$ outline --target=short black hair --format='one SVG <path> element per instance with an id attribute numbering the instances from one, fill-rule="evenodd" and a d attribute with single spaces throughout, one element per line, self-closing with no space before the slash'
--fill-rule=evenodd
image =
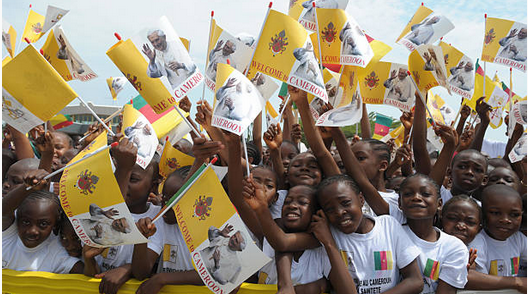
<path id="1" fill-rule="evenodd" d="M 255 164 L 259 164 L 261 160 L 261 152 L 260 152 L 255 144 L 251 142 L 247 142 L 246 146 L 247 148 L 248 158 L 253 158 L 252 162 L 250 163 Z"/>
<path id="2" fill-rule="evenodd" d="M 280 146 L 287 144 L 292 145 L 294 149 L 297 154 L 300 154 L 300 151 L 298 145 L 293 142 L 289 140 L 283 140 L 282 145 Z"/>
<path id="3" fill-rule="evenodd" d="M 342 174 L 338 174 L 340 175 L 334 175 L 327 178 L 322 181 L 318 186 L 316 195 L 318 200 L 320 199 L 324 190 L 330 185 L 336 183 L 342 183 L 346 185 L 352 189 L 356 194 L 360 194 L 360 190 L 357 184 L 350 176 Z"/>
<path id="4" fill-rule="evenodd" d="M 442 219 L 444 218 L 446 213 L 450 210 L 451 206 L 455 203 L 462 202 L 466 202 L 473 206 L 478 212 L 478 217 L 481 224 L 482 224 L 483 219 L 482 214 L 482 209 L 474 199 L 465 194 L 461 194 L 454 196 L 445 203 L 442 208 Z"/>
<path id="5" fill-rule="evenodd" d="M 407 177 L 400 185 L 400 198 L 401 196 L 401 192 L 405 186 L 409 183 L 409 181 L 415 178 L 422 178 L 426 180 L 427 180 L 428 183 L 432 185 L 435 190 L 437 194 L 437 197 L 441 197 L 439 185 L 431 178 L 427 175 L 419 173 L 416 173 L 412 175 Z"/>
<path id="6" fill-rule="evenodd" d="M 482 205 L 483 211 L 486 211 L 488 203 L 488 198 L 496 195 L 501 197 L 505 197 L 512 196 L 518 198 L 521 203 L 521 210 L 522 208 L 522 198 L 518 192 L 514 189 L 509 186 L 500 184 L 495 184 L 497 185 L 492 185 L 485 188 L 483 190 L 481 194 L 482 200 Z"/>
<path id="7" fill-rule="evenodd" d="M 482 153 L 477 150 L 473 149 L 468 149 L 461 151 L 454 156 L 451 162 L 451 167 L 453 167 L 455 162 L 459 159 L 460 156 L 468 154 L 474 154 L 480 156 L 485 162 L 484 168 L 486 169 L 486 174 L 487 172 L 488 159 L 482 154 Z"/>
<path id="8" fill-rule="evenodd" d="M 390 163 L 390 158 L 391 158 L 389 146 L 385 143 L 381 141 L 374 139 L 370 138 L 372 139 L 367 139 L 360 141 L 363 142 L 368 143 L 374 152 L 378 155 L 378 159 L 381 160 L 386 160 L 389 165 Z"/>
<path id="9" fill-rule="evenodd" d="M 63 136 L 67 139 L 70 146 L 70 148 L 74 148 L 74 142 L 72 138 L 66 133 L 61 131 L 53 131 L 53 133 L 54 135 L 59 134 Z"/>
<path id="10" fill-rule="evenodd" d="M 55 205 L 56 219 L 56 223 L 57 227 L 61 222 L 62 208 L 58 196 L 51 192 L 42 190 L 33 190 L 22 202 L 18 207 L 16 214 L 16 218 L 19 219 L 19 212 L 25 207 L 34 201 L 41 200 L 47 200 L 50 204 Z"/>

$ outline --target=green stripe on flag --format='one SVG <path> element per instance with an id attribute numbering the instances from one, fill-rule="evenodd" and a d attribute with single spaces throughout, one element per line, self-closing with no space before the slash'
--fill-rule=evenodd
<path id="1" fill-rule="evenodd" d="M 138 110 L 139 110 L 144 107 L 144 106 L 148 104 L 144 98 L 140 95 L 136 96 L 138 97 L 133 98 L 133 107 Z"/>
<path id="2" fill-rule="evenodd" d="M 424 269 L 424 276 L 431 278 L 432 278 L 432 276 L 434 265 L 434 260 L 430 259 L 428 259 L 426 263 L 426 265 Z"/>
<path id="3" fill-rule="evenodd" d="M 378 124 L 389 127 L 392 125 L 392 118 L 381 114 L 376 114 L 376 124 Z"/>
<path id="4" fill-rule="evenodd" d="M 279 92 L 278 96 L 284 100 L 288 93 L 287 83 L 283 82 L 279 91 Z"/>
<path id="5" fill-rule="evenodd" d="M 202 173 L 207 166 L 206 164 L 203 164 L 189 179 L 170 199 L 167 203 L 166 205 L 167 207 L 171 205 L 180 195 L 193 181 L 195 179 L 202 174 Z"/>
<path id="6" fill-rule="evenodd" d="M 379 270 L 383 269 L 381 267 L 381 258 L 380 253 L 381 252 L 378 251 L 374 252 L 375 266 L 375 270 Z"/>

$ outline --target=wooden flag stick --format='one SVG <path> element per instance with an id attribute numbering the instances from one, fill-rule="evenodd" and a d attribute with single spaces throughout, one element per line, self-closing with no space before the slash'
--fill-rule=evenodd
<path id="1" fill-rule="evenodd" d="M 124 108 L 121 108 L 119 109 L 108 117 L 103 120 L 103 121 L 105 124 L 112 120 L 113 118 L 121 113 L 122 113 Z M 90 135 L 97 131 L 97 129 L 91 131 L 86 134 L 81 139 L 80 137 L 79 142 L 81 142 L 87 138 Z"/>
<path id="2" fill-rule="evenodd" d="M 209 32 L 209 40 L 208 45 L 210 45 L 212 36 L 213 29 L 214 11 L 211 11 L 210 25 Z M 209 48 L 207 48 L 206 53 L 206 61 L 205 65 L 204 74 L 207 70 L 208 65 L 209 67 Z M 205 93 L 206 83 L 203 83 L 202 95 L 200 99 L 200 101 L 204 102 L 203 101 L 205 98 Z"/>
<path id="3" fill-rule="evenodd" d="M 247 175 L 245 176 L 249 177 L 250 173 L 250 167 L 249 169 L 250 164 L 248 156 L 247 149 L 246 141 L 244 137 L 245 136 L 242 136 L 242 140 L 244 152 L 244 154 L 246 161 L 246 169 Z"/>
<path id="4" fill-rule="evenodd" d="M 42 180 L 46 180 L 60 173 L 67 168 L 68 168 L 85 160 L 93 156 L 110 148 L 117 146 L 120 142 L 113 142 L 112 144 L 104 146 L 98 149 L 93 152 L 86 155 L 80 159 L 61 168 L 49 174 L 42 179 Z M 25 188 L 27 189 L 25 190 L 30 190 L 35 186 L 29 186 Z M 40 182 L 36 184 L 38 185 Z"/>
<path id="5" fill-rule="evenodd" d="M 183 114 L 180 110 L 176 105 L 173 105 L 174 109 L 176 109 L 176 110 L 182 118 L 191 129 L 194 134 L 199 137 L 200 137 L 200 133 L 189 121 Z"/>
<path id="6" fill-rule="evenodd" d="M 265 25 L 271 8 L 272 6 L 272 2 L 270 2 L 268 6 L 268 10 L 267 10 L 265 18 L 257 39 L 256 38 L 257 42 L 255 48 L 253 51 L 250 61 L 243 74 L 244 74 L 247 76 L 249 72 L 249 69 L 253 60 L 257 47 L 258 49 L 258 45 L 260 42 L 260 38 Z"/>
<path id="7" fill-rule="evenodd" d="M 318 23 L 317 14 L 317 10 L 315 0 L 312 4 L 314 11 L 314 15 L 316 26 L 317 36 L 317 40 L 319 56 L 319 65 L 322 77 L 323 75 L 322 54 L 320 40 L 320 33 Z"/>
<path id="8" fill-rule="evenodd" d="M 434 128 L 435 127 L 437 127 L 435 120 L 434 120 L 431 112 L 424 98 L 415 81 L 410 72 L 411 71 L 407 71 L 407 73 L 413 84 L 419 96 L 427 111 L 431 118 L 432 118 Z"/>
<path id="9" fill-rule="evenodd" d="M 82 104 L 87 108 L 96 119 L 98 122 L 102 124 L 102 125 L 108 132 L 110 134 L 113 136 L 115 136 L 115 134 L 101 119 L 88 105 L 81 97 L 77 97 Z"/>

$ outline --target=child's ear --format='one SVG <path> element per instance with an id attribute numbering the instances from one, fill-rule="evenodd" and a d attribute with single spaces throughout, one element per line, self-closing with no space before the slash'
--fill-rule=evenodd
<path id="1" fill-rule="evenodd" d="M 388 164 L 389 165 L 387 160 L 381 160 L 379 163 L 378 170 L 384 172 L 386 172 L 384 171 L 388 168 Z"/>
<path id="2" fill-rule="evenodd" d="M 360 199 L 361 207 L 362 207 L 364 206 L 365 200 L 362 192 L 361 191 L 358 195 L 359 201 Z"/>

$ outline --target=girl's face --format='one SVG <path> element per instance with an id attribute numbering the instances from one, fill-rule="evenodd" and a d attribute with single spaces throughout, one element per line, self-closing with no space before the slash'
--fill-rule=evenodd
<path id="1" fill-rule="evenodd" d="M 173 176 L 164 182 L 162 193 L 163 195 L 163 204 L 166 204 L 175 193 L 182 187 L 184 183 L 184 179 L 180 177 Z M 176 217 L 173 209 L 170 209 L 162 216 L 165 222 L 166 223 L 171 225 L 177 223 Z"/>
<path id="2" fill-rule="evenodd" d="M 449 205 L 449 210 L 443 212 L 442 221 L 443 231 L 448 234 L 457 237 L 467 245 L 472 241 L 481 229 L 479 210 L 473 205 L 467 201 L 458 201 Z"/>
<path id="3" fill-rule="evenodd" d="M 305 186 L 297 186 L 290 189 L 282 207 L 282 220 L 285 227 L 289 232 L 299 232 L 306 231 L 310 225 L 312 216 L 315 210 L 315 196 L 314 191 Z"/>
<path id="4" fill-rule="evenodd" d="M 291 188 L 297 185 L 303 185 L 314 186 L 318 185 L 321 181 L 322 175 L 321 170 L 317 161 L 314 155 L 306 152 L 298 155 L 291 161 L 290 166 L 288 170 L 288 179 Z"/>
<path id="5" fill-rule="evenodd" d="M 352 146 L 352 151 L 358 160 L 360 165 L 365 172 L 369 180 L 371 181 L 377 177 L 379 172 L 379 167 L 380 161 L 378 157 L 372 149 L 370 144 L 366 142 L 359 141 Z"/>
<path id="6" fill-rule="evenodd" d="M 485 228 L 488 235 L 497 240 L 504 241 L 519 230 L 522 220 L 522 201 L 519 197 L 515 197 L 511 195 L 488 195 L 486 210 L 484 211 L 485 223 Z"/>
<path id="7" fill-rule="evenodd" d="M 37 199 L 27 203 L 18 209 L 16 223 L 17 221 L 18 233 L 19 237 L 23 243 L 28 248 L 34 248 L 46 240 L 49 236 L 57 224 L 57 207 L 47 199 Z"/>
<path id="8" fill-rule="evenodd" d="M 291 146 L 293 145 L 286 143 L 288 144 L 282 144 L 280 148 L 282 161 L 285 170 L 286 169 L 287 170 L 289 166 L 291 161 L 294 157 L 298 155 L 298 153 L 294 146 Z"/>
<path id="9" fill-rule="evenodd" d="M 519 190 L 519 180 L 516 174 L 510 169 L 502 167 L 497 167 L 490 172 L 488 181 L 487 186 L 490 186 L 496 184 L 503 184 L 511 187 L 517 191 Z"/>
<path id="10" fill-rule="evenodd" d="M 400 187 L 400 192 L 399 205 L 407 219 L 432 219 L 441 205 L 441 200 L 433 184 L 429 180 L 422 177 L 414 177 L 407 181 L 405 185 Z"/>
<path id="11" fill-rule="evenodd" d="M 363 205 L 363 198 L 352 190 L 352 188 L 343 183 L 336 182 L 327 186 L 322 192 L 322 194 L 319 198 L 320 204 L 330 223 L 331 224 L 343 233 L 348 234 L 356 232 L 363 218 L 362 210 L 361 209 Z"/>
<path id="12" fill-rule="evenodd" d="M 66 218 L 61 224 L 60 236 L 60 240 L 62 245 L 66 250 L 70 256 L 75 257 L 82 257 L 82 247 L 81 242 L 74 230 L 70 222 Z"/>
<path id="13" fill-rule="evenodd" d="M 276 178 L 271 170 L 264 168 L 256 168 L 251 171 L 251 173 L 255 182 L 264 186 L 265 192 L 266 197 L 268 205 L 272 204 L 276 201 L 278 196 L 277 193 L 277 187 Z"/>

